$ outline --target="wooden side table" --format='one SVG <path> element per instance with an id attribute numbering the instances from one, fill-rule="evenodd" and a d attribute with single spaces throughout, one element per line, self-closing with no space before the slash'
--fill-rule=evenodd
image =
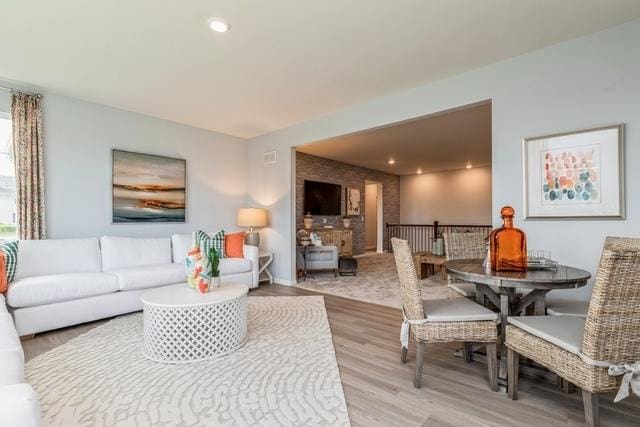
<path id="1" fill-rule="evenodd" d="M 268 270 L 273 261 L 273 252 L 261 251 L 259 253 L 259 282 L 268 281 L 271 285 L 273 282 L 273 277 L 272 273 Z"/>
<path id="2" fill-rule="evenodd" d="M 435 266 L 440 266 L 443 276 L 446 281 L 447 277 L 447 273 L 446 270 L 443 266 L 446 261 L 446 257 L 432 254 L 431 252 L 426 251 L 424 252 L 418 252 L 414 254 L 414 260 L 420 279 L 423 279 L 431 275 L 435 275 Z"/>

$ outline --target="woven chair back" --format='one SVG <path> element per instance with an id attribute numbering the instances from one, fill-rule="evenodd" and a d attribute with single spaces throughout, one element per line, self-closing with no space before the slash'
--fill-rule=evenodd
<path id="1" fill-rule="evenodd" d="M 461 233 L 444 233 L 443 235 L 445 242 L 445 254 L 447 260 L 468 259 L 484 259 L 486 256 L 486 233 L 470 233 L 463 232 Z"/>
<path id="2" fill-rule="evenodd" d="M 392 238 L 391 240 L 399 278 L 402 301 L 404 310 L 407 317 L 412 320 L 425 319 L 425 314 L 423 308 L 421 290 L 414 262 L 410 248 L 407 241 L 396 238 Z"/>
<path id="3" fill-rule="evenodd" d="M 607 237 L 604 246 L 589 306 L 583 338 L 582 353 L 593 360 L 614 363 L 628 363 L 640 360 L 640 238 Z"/>

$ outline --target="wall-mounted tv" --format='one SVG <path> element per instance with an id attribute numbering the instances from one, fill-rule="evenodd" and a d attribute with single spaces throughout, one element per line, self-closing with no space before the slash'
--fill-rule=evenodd
<path id="1" fill-rule="evenodd" d="M 341 215 L 341 202 L 342 190 L 341 185 L 307 180 L 304 181 L 304 214 L 309 213 L 313 215 Z"/>

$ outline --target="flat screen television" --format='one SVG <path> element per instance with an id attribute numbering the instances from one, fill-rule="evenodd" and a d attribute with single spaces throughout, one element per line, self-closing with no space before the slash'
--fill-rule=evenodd
<path id="1" fill-rule="evenodd" d="M 304 185 L 304 214 L 309 213 L 313 215 L 341 215 L 341 185 L 314 181 L 305 180 Z"/>

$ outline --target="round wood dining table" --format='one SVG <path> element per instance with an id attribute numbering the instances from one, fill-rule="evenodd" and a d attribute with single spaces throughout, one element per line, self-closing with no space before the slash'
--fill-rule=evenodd
<path id="1" fill-rule="evenodd" d="M 591 275 L 588 271 L 559 264 L 555 270 L 529 270 L 525 272 L 498 272 L 482 265 L 485 260 L 479 259 L 448 260 L 444 266 L 449 275 L 457 279 L 476 284 L 476 301 L 484 306 L 487 300 L 500 310 L 500 325 L 501 331 L 500 338 L 501 358 L 499 378 L 503 380 L 506 378 L 506 349 L 504 345 L 504 340 L 508 315 L 525 315 L 528 307 L 533 305 L 534 315 L 544 315 L 546 311 L 545 302 L 545 295 L 552 290 L 578 288 L 586 285 Z M 520 294 L 515 291 L 518 290 L 530 292 Z"/>

